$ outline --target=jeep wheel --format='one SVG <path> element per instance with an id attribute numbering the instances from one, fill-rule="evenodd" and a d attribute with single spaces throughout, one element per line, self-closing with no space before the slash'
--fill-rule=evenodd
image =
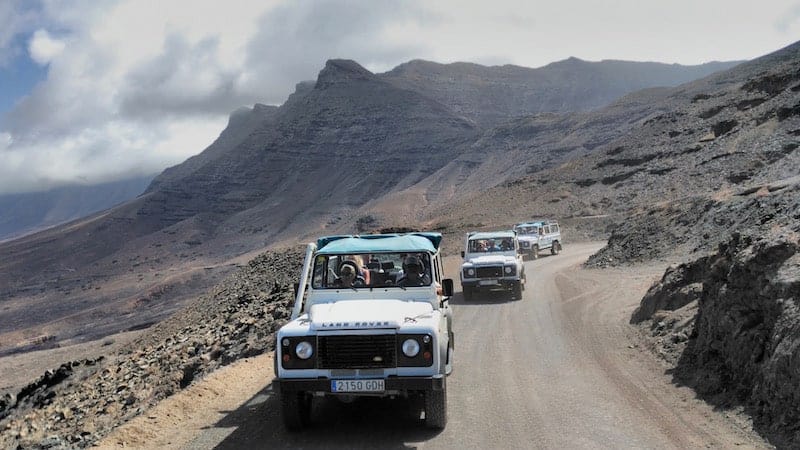
<path id="1" fill-rule="evenodd" d="M 531 259 L 538 259 L 539 253 L 539 249 L 537 245 L 534 245 L 531 250 Z"/>
<path id="2" fill-rule="evenodd" d="M 290 431 L 300 431 L 306 426 L 310 424 L 311 406 L 312 396 L 305 392 L 287 391 L 289 392 L 281 392 L 281 402 L 282 414 L 285 427 Z"/>
<path id="3" fill-rule="evenodd" d="M 446 405 L 447 401 L 446 390 L 446 378 L 444 378 L 443 383 L 442 390 L 433 390 L 425 391 L 424 396 L 425 426 L 429 428 L 442 429 L 446 426 L 447 418 L 447 411 Z"/>
<path id="4" fill-rule="evenodd" d="M 551 249 L 551 253 L 552 255 L 556 255 L 560 252 L 561 248 L 559 243 L 558 241 L 554 241 L 552 244 Z"/>
<path id="5" fill-rule="evenodd" d="M 463 297 L 465 301 L 469 301 L 472 300 L 473 295 L 472 288 L 468 287 L 462 287 Z"/>
<path id="6" fill-rule="evenodd" d="M 513 294 L 515 299 L 517 300 L 521 300 L 522 298 L 522 284 L 521 282 L 517 282 L 513 287 Z"/>

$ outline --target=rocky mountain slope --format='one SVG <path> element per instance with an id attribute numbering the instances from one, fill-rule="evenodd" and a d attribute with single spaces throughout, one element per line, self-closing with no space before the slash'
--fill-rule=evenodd
<path id="1" fill-rule="evenodd" d="M 694 66 L 688 66 L 606 60 L 598 62 L 584 61 L 574 57 L 534 69 L 510 65 L 489 67 L 468 63 L 441 64 L 420 60 L 409 61 L 382 75 L 386 79 L 424 94 L 439 101 L 483 128 L 493 127 L 511 119 L 543 113 L 568 113 L 593 110 L 607 105 L 625 94 L 651 87 L 672 87 L 704 77 L 712 73 L 729 69 L 741 62 L 715 62 Z"/>
<path id="2" fill-rule="evenodd" d="M 107 356 L 69 361 L 48 371 L 18 391 L 7 393 L 0 399 L 0 448 L 86 448 L 123 422 L 138 415 L 161 400 L 186 387 L 196 378 L 238 359 L 262 353 L 274 348 L 274 332 L 291 313 L 290 302 L 294 275 L 301 269 L 301 249 L 265 254 L 252 260 L 219 285 L 195 301 L 192 306 L 150 329 L 145 335 Z"/>
<path id="3" fill-rule="evenodd" d="M 800 57 L 800 45 L 794 45 L 713 76 L 668 90 L 638 92 L 625 97 L 608 107 L 587 114 L 584 125 L 576 129 L 562 128 L 563 140 L 584 138 L 582 148 L 589 139 L 604 138 L 584 156 L 572 158 L 556 167 L 535 172 L 472 196 L 472 201 L 466 204 L 461 199 L 436 211 L 440 217 L 468 216 L 488 225 L 513 222 L 520 216 L 549 216 L 575 219 L 589 215 L 611 215 L 625 221 L 625 228 L 638 228 L 627 224 L 635 220 L 642 228 L 657 211 L 674 215 L 681 228 L 675 232 L 691 238 L 685 227 L 694 221 L 680 219 L 680 212 L 704 208 L 702 199 L 713 201 L 734 198 L 736 192 L 754 193 L 762 188 L 772 191 L 799 172 L 798 131 L 800 75 L 796 68 Z M 484 149 L 489 155 L 505 152 L 510 155 L 527 154 L 530 160 L 538 160 L 536 141 L 548 142 L 553 129 L 519 126 L 505 140 Z M 603 122 L 614 115 L 615 108 L 634 105 L 620 115 L 620 120 Z M 704 249 L 712 249 L 725 237 L 712 234 Z M 515 211 L 497 206 L 501 200 L 516 205 Z M 631 111 L 628 124 L 622 119 Z M 608 251 L 615 247 L 613 236 Z"/>

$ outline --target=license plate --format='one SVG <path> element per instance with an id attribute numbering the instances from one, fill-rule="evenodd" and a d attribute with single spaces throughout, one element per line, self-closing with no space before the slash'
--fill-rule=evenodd
<path id="1" fill-rule="evenodd" d="M 337 393 L 362 392 L 383 392 L 385 389 L 383 379 L 369 379 L 365 380 L 331 380 L 331 392 Z"/>
<path id="2" fill-rule="evenodd" d="M 481 280 L 480 279 L 479 284 L 483 286 L 490 285 L 496 285 L 498 284 L 498 280 Z"/>

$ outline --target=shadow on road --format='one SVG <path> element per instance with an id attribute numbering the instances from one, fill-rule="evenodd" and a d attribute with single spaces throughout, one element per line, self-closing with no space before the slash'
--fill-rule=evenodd
<path id="1" fill-rule="evenodd" d="M 453 297 L 449 300 L 451 305 L 478 305 L 499 304 L 520 301 L 514 297 L 512 293 L 499 291 L 497 292 L 487 292 L 473 295 L 472 299 L 468 301 L 465 300 L 461 292 L 454 293 Z"/>
<path id="2" fill-rule="evenodd" d="M 270 384 L 237 410 L 230 412 L 213 427 L 233 430 L 215 449 L 256 449 L 301 448 L 313 449 L 346 448 L 350 449 L 363 448 L 416 449 L 415 442 L 423 442 L 436 436 L 440 432 L 425 428 L 418 415 L 422 407 L 407 399 L 360 398 L 348 404 L 332 398 L 315 398 L 312 408 L 312 424 L 301 432 L 289 432 L 285 430 L 281 418 L 279 397 Z"/>

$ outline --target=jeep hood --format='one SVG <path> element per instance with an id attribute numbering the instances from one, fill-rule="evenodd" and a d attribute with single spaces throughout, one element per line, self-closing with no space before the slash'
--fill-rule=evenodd
<path id="1" fill-rule="evenodd" d="M 423 302 L 382 299 L 380 300 L 347 300 L 313 305 L 309 312 L 310 328 L 314 330 L 359 329 L 390 328 L 398 329 L 409 319 L 419 322 L 432 318 L 433 309 L 431 303 Z"/>
<path id="2" fill-rule="evenodd" d="M 471 258 L 463 265 L 467 265 L 471 264 L 476 266 L 497 265 L 501 265 L 507 263 L 512 263 L 515 261 L 515 257 L 507 256 L 500 254 L 494 255 L 488 255 Z"/>

